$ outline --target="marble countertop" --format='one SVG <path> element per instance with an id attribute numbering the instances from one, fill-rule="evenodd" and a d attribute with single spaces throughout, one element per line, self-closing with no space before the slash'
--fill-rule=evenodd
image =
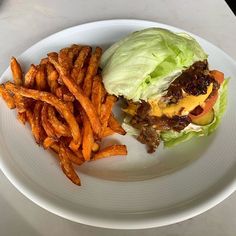
<path id="1" fill-rule="evenodd" d="M 98 20 L 129 18 L 150 20 L 172 25 L 186 30 L 203 37 L 222 49 L 236 60 L 236 18 L 226 3 L 222 0 L 201 0 L 197 1 L 191 0 L 147 0 L 143 1 L 139 0 L 102 0 L 98 1 L 94 0 L 72 0 L 68 1 L 64 0 L 39 1 L 33 0 L 29 1 L 19 0 L 0 0 L 0 40 L 1 44 L 0 57 L 0 74 L 8 67 L 9 59 L 12 55 L 19 55 L 26 49 L 43 38 L 51 34 L 71 26 Z M 68 221 L 52 214 L 34 204 L 15 189 L 0 171 L 0 184 L 1 188 L 0 197 L 0 235 L 6 236 L 21 235 L 27 236 L 30 235 L 40 236 L 55 235 L 59 236 L 62 235 L 104 235 L 151 235 L 174 236 L 185 236 L 189 235 L 193 236 L 204 235 L 210 236 L 235 235 L 236 211 L 236 194 L 234 194 L 217 206 L 210 210 L 196 217 L 180 223 L 164 227 L 142 230 L 133 230 L 127 231 L 96 228 Z"/>

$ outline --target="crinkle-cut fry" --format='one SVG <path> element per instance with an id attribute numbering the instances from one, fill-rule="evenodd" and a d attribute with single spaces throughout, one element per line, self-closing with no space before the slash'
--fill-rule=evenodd
<path id="1" fill-rule="evenodd" d="M 101 135 L 100 137 L 103 138 L 113 135 L 115 133 L 111 128 L 107 127 L 106 127 L 102 130 Z"/>
<path id="2" fill-rule="evenodd" d="M 99 152 L 95 153 L 93 158 L 92 159 L 92 160 L 96 160 L 109 157 L 112 156 L 123 155 L 127 155 L 127 149 L 125 145 L 111 145 L 113 146 L 105 147 L 105 148 L 100 150 Z"/>
<path id="3" fill-rule="evenodd" d="M 51 124 L 54 130 L 58 131 L 56 132 L 58 133 L 62 136 L 71 137 L 71 132 L 68 126 L 59 120 L 58 119 L 56 115 L 55 108 L 49 105 L 48 108 L 48 117 L 49 121 Z"/>
<path id="4" fill-rule="evenodd" d="M 114 116 L 112 113 L 111 114 L 108 121 L 108 126 L 115 132 L 121 135 L 125 135 L 126 133 L 126 132 L 122 127 L 118 121 Z"/>
<path id="5" fill-rule="evenodd" d="M 77 185 L 81 185 L 80 179 L 76 172 L 75 171 L 67 153 L 65 148 L 64 148 L 63 144 L 60 144 L 59 152 L 60 164 L 61 167 L 64 173 L 73 183 Z"/>
<path id="6" fill-rule="evenodd" d="M 99 116 L 100 116 L 101 112 L 102 98 L 103 94 L 102 81 L 101 76 L 97 75 L 94 78 L 92 89 L 91 100 L 96 109 Z"/>
<path id="7" fill-rule="evenodd" d="M 92 151 L 92 148 L 94 141 L 93 133 L 90 122 L 85 112 L 82 113 L 83 125 L 83 131 L 82 148 L 82 153 L 86 161 L 90 160 Z"/>
<path id="8" fill-rule="evenodd" d="M 29 88 L 33 88 L 35 83 L 35 78 L 37 71 L 37 69 L 35 65 L 31 64 L 31 65 L 28 71 L 25 75 L 24 83 L 24 87 Z"/>
<path id="9" fill-rule="evenodd" d="M 81 83 L 83 82 L 86 72 L 86 68 L 83 68 L 79 70 L 77 68 L 73 68 L 72 72 L 71 73 L 71 77 L 73 78 L 77 85 L 83 84 Z"/>
<path id="10" fill-rule="evenodd" d="M 38 90 L 45 91 L 47 87 L 47 80 L 46 76 L 45 65 L 43 64 L 41 64 L 37 66 L 37 72 L 35 78 L 36 83 L 36 87 Z"/>
<path id="11" fill-rule="evenodd" d="M 105 102 L 106 103 L 102 104 L 101 109 L 101 113 L 100 118 L 102 125 L 102 130 L 103 130 L 107 127 L 109 118 L 112 112 L 112 108 L 115 103 L 117 100 L 117 98 L 116 97 L 112 95 L 108 95 L 106 98 Z"/>
<path id="12" fill-rule="evenodd" d="M 79 53 L 79 54 L 74 63 L 74 68 L 76 68 L 79 72 L 82 69 L 86 61 L 86 60 L 90 54 L 92 50 L 92 48 L 88 46 L 83 46 L 80 52 Z"/>
<path id="13" fill-rule="evenodd" d="M 92 127 L 95 134 L 100 134 L 101 130 L 101 125 L 98 114 L 97 113 L 95 108 L 92 103 L 89 99 L 90 98 L 86 97 L 80 87 L 77 86 L 75 82 L 70 76 L 70 75 L 65 74 L 65 72 L 58 62 L 52 57 L 48 56 L 50 61 L 55 67 L 58 71 L 62 78 L 64 83 L 67 87 L 69 90 L 75 97 L 79 102 L 85 111 L 87 115 L 88 116 Z"/>
<path id="14" fill-rule="evenodd" d="M 2 83 L 0 86 L 0 95 L 1 95 L 3 99 L 6 103 L 8 107 L 8 108 L 13 109 L 16 107 L 15 104 L 15 103 L 14 99 L 6 89 Z"/>
<path id="15" fill-rule="evenodd" d="M 56 140 L 61 136 L 56 132 L 58 131 L 54 129 L 52 125 L 49 121 L 48 116 L 48 104 L 46 103 L 44 103 L 42 108 L 41 115 L 41 119 L 42 125 L 48 137 L 54 138 Z"/>
<path id="16" fill-rule="evenodd" d="M 89 63 L 86 75 L 84 80 L 83 87 L 84 92 L 86 96 L 90 97 L 92 88 L 93 78 L 97 73 L 98 68 L 99 66 L 100 60 L 102 53 L 102 49 L 98 47 L 96 47 L 95 51 L 92 55 L 89 61 Z"/>
<path id="17" fill-rule="evenodd" d="M 51 148 L 56 141 L 54 138 L 50 137 L 46 137 L 43 142 L 43 146 L 45 150 L 46 149 Z"/>
<path id="18" fill-rule="evenodd" d="M 47 57 L 46 58 L 42 58 L 40 61 L 40 65 L 41 64 L 47 65 L 49 61 Z"/>
<path id="19" fill-rule="evenodd" d="M 17 118 L 24 126 L 27 121 L 26 113 L 24 112 L 18 112 L 17 117 Z"/>
<path id="20" fill-rule="evenodd" d="M 65 68 L 65 70 L 69 72 L 72 69 L 73 65 L 73 59 L 74 55 L 72 49 L 70 48 L 65 48 L 61 49 L 58 55 L 58 61 L 63 68 Z"/>
<path id="21" fill-rule="evenodd" d="M 56 89 L 60 86 L 59 85 L 57 81 L 59 75 L 58 74 L 58 73 L 54 67 L 51 63 L 47 63 L 46 67 L 47 73 L 47 81 L 50 88 L 50 91 L 54 94 L 56 93 Z"/>
<path id="22" fill-rule="evenodd" d="M 49 104 L 55 107 L 57 110 L 66 121 L 70 128 L 72 136 L 76 144 L 80 141 L 80 130 L 76 120 L 74 116 L 68 107 L 64 102 L 60 100 L 54 95 L 50 93 L 31 89 L 27 89 L 20 86 L 17 86 L 10 82 L 7 82 L 5 85 L 6 89 L 10 91 L 15 94 L 18 94 L 25 97 L 32 98 L 36 100 L 40 100 Z"/>
<path id="23" fill-rule="evenodd" d="M 14 56 L 13 58 L 12 56 L 11 60 L 10 65 L 13 77 L 14 83 L 17 85 L 22 85 L 23 83 L 23 75 L 22 70 L 20 65 Z"/>
<path id="24" fill-rule="evenodd" d="M 42 107 L 43 105 L 41 101 L 37 101 L 34 107 L 33 115 L 34 123 L 35 123 L 34 130 L 32 128 L 32 131 L 34 135 L 36 142 L 36 143 L 41 144 L 43 141 L 45 137 L 45 133 L 41 123 L 41 113 Z"/>

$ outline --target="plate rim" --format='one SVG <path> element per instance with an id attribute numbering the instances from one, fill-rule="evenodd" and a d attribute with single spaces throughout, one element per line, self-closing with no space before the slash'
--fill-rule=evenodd
<path id="1" fill-rule="evenodd" d="M 206 211 L 215 206 L 221 202 L 233 193 L 236 189 L 236 179 L 235 177 L 230 181 L 221 189 L 215 195 L 210 197 L 204 201 L 189 209 L 188 208 L 177 213 L 171 216 L 168 216 L 160 222 L 156 218 L 138 221 L 136 223 L 132 221 L 126 222 L 121 220 L 101 219 L 99 220 L 95 218 L 91 220 L 91 216 L 89 219 L 86 215 L 79 214 L 75 217 L 67 210 L 62 207 L 58 207 L 58 204 L 54 204 L 47 199 L 45 199 L 41 196 L 38 196 L 36 192 L 27 187 L 27 185 L 19 180 L 14 176 L 14 171 L 2 161 L 4 154 L 3 156 L 1 152 L 0 157 L 0 169 L 13 185 L 25 196 L 39 206 L 50 212 L 51 212 L 59 216 L 70 220 L 76 222 L 88 225 L 106 228 L 119 229 L 140 229 L 156 227 L 173 224 L 190 218 L 200 214 Z M 153 21 L 134 19 L 111 19 L 109 20 L 94 21 L 90 22 L 81 24 L 66 28 L 62 30 L 52 34 L 40 40 L 25 50 L 20 56 L 25 53 L 33 47 L 43 41 L 56 36 L 59 34 L 72 31 L 77 28 L 86 28 L 92 25 L 103 24 L 117 23 L 132 24 L 142 23 L 151 24 L 158 24 L 161 26 L 175 29 L 184 31 L 189 33 L 195 37 L 200 38 L 218 49 L 232 62 L 236 68 L 236 63 L 232 57 L 231 57 L 221 49 L 217 47 L 209 41 L 190 32 L 180 28 L 166 24 L 161 23 Z M 9 69 L 9 67 L 1 74 L 1 79 Z"/>

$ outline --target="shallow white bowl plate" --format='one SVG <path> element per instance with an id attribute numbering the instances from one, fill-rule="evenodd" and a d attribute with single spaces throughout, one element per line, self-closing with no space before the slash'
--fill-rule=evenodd
<path id="1" fill-rule="evenodd" d="M 236 63 L 221 50 L 200 37 L 194 36 L 209 55 L 209 61 L 211 68 L 216 68 L 224 72 L 226 77 L 230 76 L 228 108 L 221 125 L 217 132 L 209 137 L 199 138 L 170 149 L 159 148 L 157 152 L 151 155 L 147 154 L 144 146 L 137 142 L 134 138 L 129 136 L 121 137 L 117 135 L 106 141 L 110 143 L 116 141 L 127 144 L 129 153 L 127 157 L 116 157 L 87 164 L 77 169 L 82 181 L 82 187 L 75 186 L 65 177 L 53 155 L 35 144 L 29 128 L 22 125 L 17 121 L 15 111 L 9 110 L 1 99 L 0 104 L 0 166 L 2 171 L 19 190 L 30 199 L 42 207 L 56 214 L 76 222 L 102 227 L 132 229 L 153 227 L 165 225 L 181 221 L 201 213 L 212 207 L 230 195 L 235 189 L 236 165 L 236 148 L 235 144 L 236 136 L 236 98 L 235 94 L 236 88 Z M 135 20 L 111 20 L 97 22 L 81 25 L 64 30 L 49 37 L 32 46 L 18 58 L 24 69 L 28 68 L 31 63 L 39 63 L 40 58 L 44 57 L 47 52 L 55 51 L 74 43 L 81 43 L 101 46 L 105 48 L 130 33 L 134 31 L 150 27 L 162 27 L 177 32 L 185 31 L 170 26 L 152 22 Z M 11 74 L 8 68 L 1 78 L 1 82 L 11 79 Z"/>

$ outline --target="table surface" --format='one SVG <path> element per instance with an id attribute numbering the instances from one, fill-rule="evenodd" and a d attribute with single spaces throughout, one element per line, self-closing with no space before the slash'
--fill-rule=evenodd
<path id="1" fill-rule="evenodd" d="M 71 26 L 93 21 L 108 19 L 121 19 L 123 18 L 142 19 L 154 21 L 171 25 L 184 29 L 200 36 L 208 40 L 222 49 L 236 60 L 236 18 L 226 3 L 222 0 L 168 0 L 102 0 L 98 1 L 94 0 L 53 0 L 49 1 L 43 0 L 39 1 L 33 0 L 29 1 L 19 0 L 0 0 L 0 40 L 1 44 L 0 57 L 0 74 L 8 67 L 9 59 L 12 55 L 16 56 L 20 54 L 26 49 L 43 38 L 51 34 Z M 16 190 L 0 171 L 0 184 L 1 188 L 0 197 L 0 235 L 6 236 L 21 235 L 27 236 L 32 235 L 38 236 L 47 235 L 97 235 L 95 236 L 104 235 L 157 235 L 168 236 L 205 235 L 210 236 L 235 235 L 236 211 L 236 194 L 232 195 L 223 202 L 209 211 L 187 221 L 164 227 L 142 230 L 132 230 L 128 231 L 97 228 L 76 223 L 66 220 L 46 211 L 33 203 Z"/>

